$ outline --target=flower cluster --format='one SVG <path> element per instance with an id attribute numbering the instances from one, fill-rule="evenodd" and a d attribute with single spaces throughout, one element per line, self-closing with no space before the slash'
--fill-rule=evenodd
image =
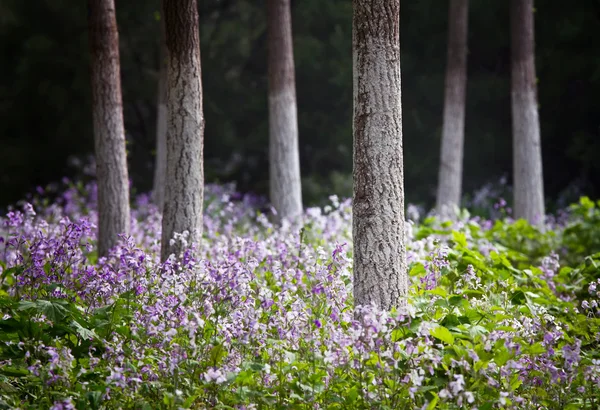
<path id="1" fill-rule="evenodd" d="M 71 187 L 51 203 L 40 198 L 11 211 L 0 222 L 0 327 L 6 334 L 0 340 L 2 361 L 0 405 L 24 409 L 33 404 L 52 409 L 114 408 L 362 408 L 501 408 L 505 409 L 594 408 L 600 401 L 600 383 L 598 299 L 600 288 L 594 255 L 576 266 L 563 266 L 555 248 L 541 255 L 539 243 L 561 245 L 561 231 L 530 236 L 531 228 L 510 220 L 491 221 L 465 214 L 451 222 L 429 218 L 407 225 L 407 254 L 412 282 L 408 305 L 387 313 L 369 305 L 353 309 L 352 280 L 351 203 L 334 197 L 326 208 L 309 208 L 301 221 L 274 226 L 269 217 L 256 211 L 264 205 L 258 198 L 238 195 L 231 186 L 207 186 L 203 243 L 192 245 L 181 257 L 159 262 L 161 215 L 145 195 L 139 196 L 132 212 L 131 233 L 101 259 L 95 253 L 96 213 L 94 184 Z"/>

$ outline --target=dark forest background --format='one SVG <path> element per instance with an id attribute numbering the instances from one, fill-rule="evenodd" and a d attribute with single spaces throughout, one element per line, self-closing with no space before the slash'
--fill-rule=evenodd
<path id="1" fill-rule="evenodd" d="M 84 158 L 93 151 L 86 2 L 71 0 L 1 0 L 0 11 L 0 206 L 16 201 L 36 187 L 77 173 L 68 158 Z M 559 197 L 573 199 L 580 193 L 598 197 L 600 185 L 600 53 L 600 0 L 579 0 L 567 4 L 562 0 L 537 0 L 536 5 L 536 58 L 545 186 L 550 207 Z M 254 0 L 199 0 L 205 121 L 206 182 L 236 181 L 240 190 L 264 194 L 268 193 L 268 139 L 265 1 Z M 351 196 L 352 138 L 352 113 L 351 0 L 297 0 L 292 3 L 301 162 L 305 205 L 322 202 L 329 194 Z M 447 0 L 403 1 L 401 12 L 402 87 L 406 200 L 432 206 L 437 178 L 443 104 L 447 27 Z M 471 192 L 488 182 L 511 176 L 510 63 L 508 1 L 472 1 L 470 5 L 464 192 Z M 152 188 L 159 53 L 159 0 L 135 1 L 117 0 L 124 109 L 130 176 L 137 192 L 146 192 Z"/>

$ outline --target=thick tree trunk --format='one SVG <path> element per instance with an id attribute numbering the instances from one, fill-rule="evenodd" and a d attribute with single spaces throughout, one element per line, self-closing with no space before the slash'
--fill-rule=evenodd
<path id="1" fill-rule="evenodd" d="M 353 194 L 354 291 L 355 305 L 368 305 L 372 303 L 385 310 L 404 304 L 408 288 L 407 269 L 405 255 L 403 164 L 399 25 L 400 0 L 354 0 L 353 25 L 354 104 L 353 137 L 354 141 Z"/>
<path id="2" fill-rule="evenodd" d="M 167 72 L 168 68 L 167 63 L 167 52 L 165 38 L 165 30 L 164 15 L 161 15 L 160 26 L 161 26 L 160 45 L 160 57 L 158 89 L 157 108 L 156 143 L 156 152 L 154 173 L 153 196 L 154 201 L 161 211 L 163 210 L 166 168 L 166 144 L 167 122 Z M 161 2 L 161 11 L 162 9 L 162 0 Z"/>
<path id="3" fill-rule="evenodd" d="M 538 117 L 535 66 L 533 0 L 511 0 L 511 43 L 512 65 L 512 113 L 513 135 L 514 205 L 514 214 L 516 218 L 523 218 L 535 225 L 542 226 L 545 214 L 544 201 L 542 162 L 539 118 Z"/>
<path id="4" fill-rule="evenodd" d="M 278 215 L 278 219 L 289 218 L 295 218 L 303 212 L 301 185 L 301 180 L 298 141 L 298 133 L 294 61 L 293 54 L 290 0 L 267 0 L 268 39 L 268 69 L 269 89 L 268 93 L 269 109 L 269 149 L 270 171 L 270 199 Z"/>
<path id="5" fill-rule="evenodd" d="M 91 55 L 91 70 L 93 123 L 97 169 L 98 199 L 98 254 L 103 257 L 119 240 L 118 234 L 129 234 L 130 222 L 129 188 L 122 104 L 120 74 L 119 43 L 114 0 L 88 0 L 89 36 Z"/>
<path id="6" fill-rule="evenodd" d="M 447 59 L 442 139 L 441 144 L 441 154 L 438 183 L 437 198 L 437 209 L 441 216 L 447 214 L 455 207 L 459 207 L 462 193 L 462 181 L 465 111 L 466 86 L 467 74 L 467 43 L 468 21 L 468 0 L 450 0 Z"/>
<path id="7" fill-rule="evenodd" d="M 202 101 L 201 64 L 197 5 L 196 0 L 164 0 L 163 13 L 165 18 L 166 42 L 168 53 L 168 77 L 167 104 L 168 113 L 167 142 L 167 165 L 162 230 L 161 260 L 166 260 L 171 253 L 178 255 L 186 248 L 181 241 L 171 241 L 176 233 L 188 233 L 187 244 L 199 243 L 202 236 L 203 186 L 204 183 L 203 158 L 204 119 Z"/>

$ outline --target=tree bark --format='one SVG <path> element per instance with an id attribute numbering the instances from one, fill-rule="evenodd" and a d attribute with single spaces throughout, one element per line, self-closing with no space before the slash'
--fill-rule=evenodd
<path id="1" fill-rule="evenodd" d="M 469 0 L 450 0 L 448 21 L 449 21 L 447 59 L 442 139 L 441 144 L 441 154 L 438 183 L 437 200 L 437 210 L 440 215 L 450 214 L 451 209 L 460 205 L 462 190 L 463 157 L 467 68 L 468 1 Z"/>
<path id="2" fill-rule="evenodd" d="M 89 37 L 91 56 L 91 71 L 93 123 L 97 169 L 98 199 L 98 254 L 103 257 L 119 241 L 118 234 L 129 234 L 130 222 L 129 190 L 120 76 L 119 41 L 114 0 L 88 0 Z"/>
<path id="3" fill-rule="evenodd" d="M 511 18 L 512 90 L 511 94 L 512 104 L 514 187 L 514 214 L 516 218 L 524 218 L 532 224 L 539 226 L 543 225 L 545 212 L 540 131 L 537 104 L 537 93 L 535 68 L 533 0 L 511 0 Z"/>
<path id="4" fill-rule="evenodd" d="M 166 41 L 168 53 L 168 63 L 167 116 L 168 120 L 167 135 L 167 162 L 162 231 L 161 259 L 165 260 L 174 252 L 178 257 L 187 245 L 180 241 L 171 241 L 176 233 L 181 234 L 188 232 L 187 244 L 199 243 L 202 237 L 203 186 L 204 182 L 203 157 L 204 120 L 202 102 L 201 66 L 198 15 L 196 0 L 164 0 L 163 13 L 165 19 Z"/>
<path id="5" fill-rule="evenodd" d="M 353 134 L 354 143 L 353 192 L 354 294 L 355 306 L 374 303 L 377 307 L 388 310 L 395 306 L 404 304 L 408 289 L 408 280 L 405 253 L 403 163 L 399 24 L 400 0 L 354 0 L 353 23 L 353 83 L 354 103 Z"/>
<path id="6" fill-rule="evenodd" d="M 297 112 L 295 82 L 295 73 L 293 53 L 290 0 L 267 0 L 268 39 L 268 72 L 269 88 L 268 92 L 269 112 L 269 149 L 270 171 L 270 198 L 280 220 L 284 218 L 294 218 L 302 214 L 303 209 L 301 187 L 300 162 L 299 158 Z"/>
<path id="7" fill-rule="evenodd" d="M 167 50 L 166 45 L 164 15 L 161 15 L 160 22 L 160 55 L 157 107 L 156 144 L 156 150 L 154 174 L 153 199 L 158 208 L 162 211 L 164 202 L 165 176 L 166 174 L 166 144 L 167 122 L 167 72 L 168 68 L 167 63 Z M 161 11 L 162 9 L 162 0 L 161 2 Z"/>

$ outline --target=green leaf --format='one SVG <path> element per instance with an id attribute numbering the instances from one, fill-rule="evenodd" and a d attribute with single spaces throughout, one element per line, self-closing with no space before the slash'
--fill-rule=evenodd
<path id="1" fill-rule="evenodd" d="M 43 300 L 39 299 L 34 302 L 28 301 L 23 301 L 19 302 L 18 310 L 22 311 L 25 310 L 33 310 L 46 316 L 46 318 L 54 323 L 58 322 L 64 318 L 68 312 L 67 306 L 69 302 L 62 300 L 57 300 L 53 301 Z"/>
<path id="2" fill-rule="evenodd" d="M 445 327 L 441 326 L 439 326 L 435 328 L 430 330 L 430 334 L 434 337 L 450 345 L 454 343 L 454 337 L 450 331 Z"/>
<path id="3" fill-rule="evenodd" d="M 435 409 L 439 400 L 439 396 L 434 392 L 431 392 L 431 395 L 432 393 L 434 397 L 428 405 L 427 408 L 427 410 L 431 410 Z"/>
<path id="4" fill-rule="evenodd" d="M 477 337 L 488 333 L 488 330 L 484 327 L 480 325 L 474 325 L 469 328 L 469 334 L 472 338 L 476 338 Z"/>
<path id="5" fill-rule="evenodd" d="M 466 290 L 463 295 L 467 295 L 469 297 L 475 298 L 483 296 L 485 294 L 481 291 L 477 290 Z"/>
<path id="6" fill-rule="evenodd" d="M 414 263 L 409 272 L 409 276 L 418 276 L 424 274 L 426 271 L 422 263 Z"/>
<path id="7" fill-rule="evenodd" d="M 491 410 L 493 408 L 493 404 L 495 404 L 491 401 L 489 401 L 483 404 L 483 405 L 479 407 L 479 410 Z"/>
<path id="8" fill-rule="evenodd" d="M 406 333 L 406 331 L 402 328 L 397 328 L 392 331 L 391 336 L 392 342 L 397 342 L 401 340 L 402 340 Z"/>
<path id="9" fill-rule="evenodd" d="M 506 348 L 503 347 L 498 350 L 494 356 L 494 360 L 498 366 L 504 366 L 512 356 L 512 352 L 511 354 Z"/>
<path id="10" fill-rule="evenodd" d="M 466 236 L 463 232 L 453 231 L 452 234 L 452 238 L 455 243 L 461 247 L 466 248 L 468 247 Z"/>
<path id="11" fill-rule="evenodd" d="M 87 399 L 91 409 L 96 410 L 100 408 L 100 405 L 102 401 L 102 392 L 98 391 L 91 391 L 86 394 Z"/>
<path id="12" fill-rule="evenodd" d="M 11 377 L 23 377 L 28 375 L 29 371 L 25 369 L 12 367 L 3 367 L 1 368 L 0 369 L 0 373 Z"/>
<path id="13" fill-rule="evenodd" d="M 463 296 L 457 295 L 453 295 L 448 300 L 450 305 L 455 306 L 465 305 L 466 301 L 466 300 Z"/>
<path id="14" fill-rule="evenodd" d="M 19 321 L 13 318 L 9 318 L 5 320 L 0 320 L 0 331 L 8 333 L 9 332 L 15 332 L 21 329 L 24 325 Z"/>
<path id="15" fill-rule="evenodd" d="M 512 391 L 514 391 L 522 384 L 522 380 L 520 379 L 520 375 L 515 373 L 511 378 L 510 385 Z"/>
<path id="16" fill-rule="evenodd" d="M 98 335 L 96 334 L 94 330 L 87 329 L 77 322 L 78 321 L 73 320 L 71 323 L 79 337 L 85 340 L 96 339 L 98 339 Z"/>
<path id="17" fill-rule="evenodd" d="M 248 368 L 254 371 L 258 372 L 263 370 L 264 366 L 262 363 L 252 362 L 248 364 Z"/>
<path id="18" fill-rule="evenodd" d="M 191 406 L 197 399 L 200 395 L 201 394 L 194 394 L 190 396 L 184 401 L 183 408 L 190 408 Z"/>
<path id="19" fill-rule="evenodd" d="M 349 390 L 348 390 L 346 394 L 347 402 L 355 402 L 359 395 L 358 390 L 356 386 L 354 386 Z"/>
<path id="20" fill-rule="evenodd" d="M 521 305 L 525 304 L 526 300 L 526 297 L 523 291 L 519 290 L 518 290 L 511 295 L 510 299 L 512 304 L 517 305 Z"/>
<path id="21" fill-rule="evenodd" d="M 539 342 L 536 343 L 526 348 L 526 352 L 533 355 L 546 353 L 545 352 L 547 351 L 545 347 Z"/>
<path id="22" fill-rule="evenodd" d="M 438 287 L 431 290 L 424 292 L 428 294 L 440 296 L 444 298 L 447 296 L 447 292 L 444 288 Z"/>
<path id="23" fill-rule="evenodd" d="M 594 209 L 595 205 L 594 203 L 589 197 L 585 196 L 580 198 L 580 203 L 586 210 Z"/>
<path id="24" fill-rule="evenodd" d="M 11 384 L 3 381 L 0 381 L 0 391 L 10 394 L 13 394 L 18 392 L 20 390 L 16 388 Z M 1 405 L 1 400 L 0 403 Z"/>

